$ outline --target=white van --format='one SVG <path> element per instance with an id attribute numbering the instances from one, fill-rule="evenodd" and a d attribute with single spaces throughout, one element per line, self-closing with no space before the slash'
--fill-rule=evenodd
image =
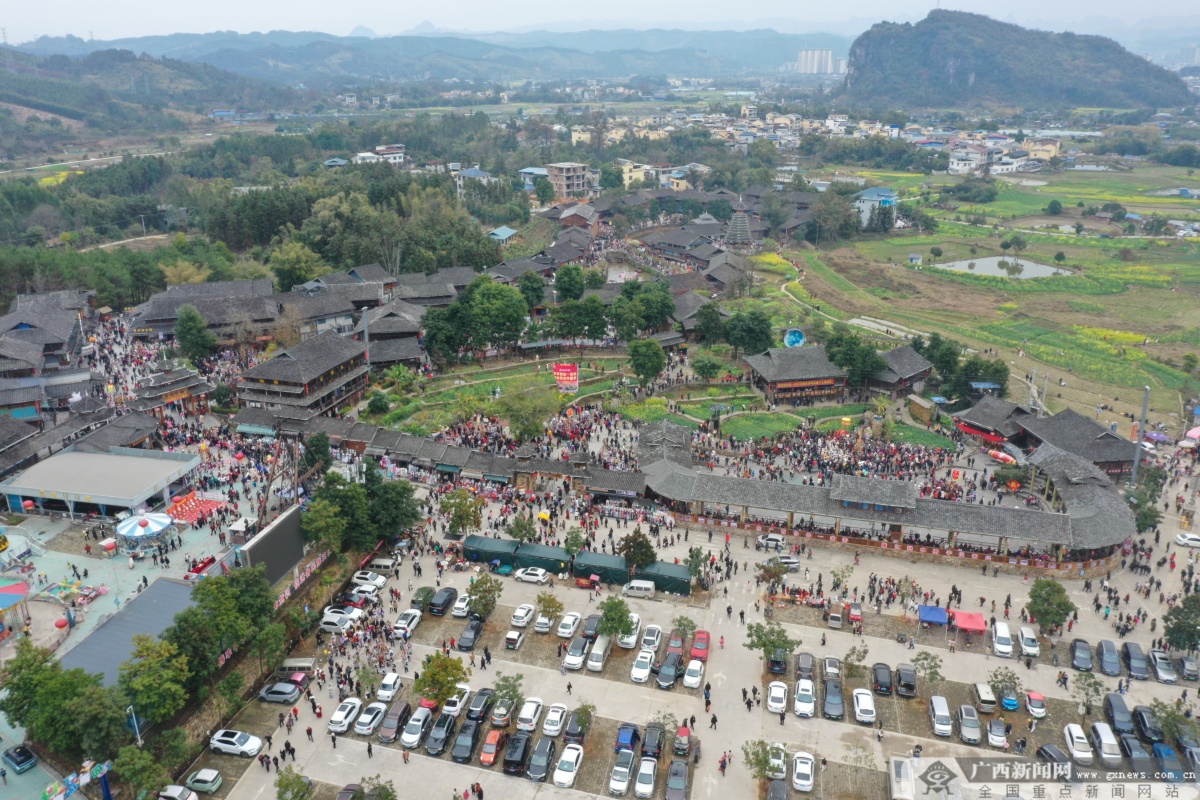
<path id="1" fill-rule="evenodd" d="M 973 688 L 976 709 L 981 713 L 991 714 L 996 712 L 997 708 L 997 704 L 995 695 L 991 687 L 985 683 L 974 683 Z"/>
<path id="2" fill-rule="evenodd" d="M 1022 656 L 1037 658 L 1040 654 L 1040 645 L 1035 632 L 1031 627 L 1021 627 L 1019 630 L 1019 639 Z"/>
<path id="3" fill-rule="evenodd" d="M 1010 631 L 1007 623 L 1001 621 L 997 621 L 993 624 L 992 631 L 992 640 L 993 652 L 997 657 L 1006 658 L 1012 657 L 1013 653 L 1013 643 Z"/>
<path id="4" fill-rule="evenodd" d="M 655 595 L 655 586 L 653 582 L 648 580 L 633 580 L 623 586 L 622 590 L 622 594 L 626 596 L 636 597 L 646 599 L 653 599 Z"/>
<path id="5" fill-rule="evenodd" d="M 385 577 L 391 577 L 394 570 L 400 562 L 396 559 L 391 557 L 381 557 L 376 558 L 369 562 L 366 568 L 381 574 Z"/>
<path id="6" fill-rule="evenodd" d="M 296 673 L 304 673 L 310 676 L 315 676 L 317 672 L 317 659 L 309 657 L 283 659 L 275 674 L 289 676 Z"/>
<path id="7" fill-rule="evenodd" d="M 943 737 L 948 737 L 952 735 L 952 718 L 947 700 L 942 696 L 931 696 L 929 703 L 929 713 L 934 734 Z"/>
<path id="8" fill-rule="evenodd" d="M 1095 722 L 1090 727 L 1090 737 L 1093 748 L 1102 764 L 1113 767 L 1122 765 L 1122 754 L 1116 738 L 1109 724 L 1105 722 Z"/>
<path id="9" fill-rule="evenodd" d="M 611 637 L 608 635 L 599 635 L 593 644 L 587 659 L 586 666 L 588 671 L 598 672 L 602 671 L 611 648 Z"/>

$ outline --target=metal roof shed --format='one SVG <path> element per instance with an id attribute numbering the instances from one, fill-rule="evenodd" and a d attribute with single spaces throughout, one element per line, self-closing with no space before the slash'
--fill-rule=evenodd
<path id="1" fill-rule="evenodd" d="M 587 551 L 582 551 L 575 557 L 573 571 L 574 577 L 589 577 L 594 574 L 599 576 L 602 581 L 609 584 L 622 585 L 629 580 L 630 571 L 623 556 L 612 555 Z"/>
<path id="2" fill-rule="evenodd" d="M 469 561 L 488 564 L 495 560 L 499 560 L 501 564 L 510 566 L 514 564 L 519 543 L 515 541 L 495 539 L 486 536 L 470 535 L 464 541 L 463 546 L 464 554 Z"/>
<path id="3" fill-rule="evenodd" d="M 660 561 L 650 565 L 636 572 L 635 577 L 639 579 L 653 581 L 657 590 L 678 595 L 689 595 L 691 591 L 692 577 L 686 565 Z"/>
<path id="4" fill-rule="evenodd" d="M 516 552 L 516 565 L 521 568 L 538 567 L 545 569 L 551 573 L 558 574 L 565 572 L 570 561 L 570 555 L 562 548 L 536 544 L 522 544 Z"/>

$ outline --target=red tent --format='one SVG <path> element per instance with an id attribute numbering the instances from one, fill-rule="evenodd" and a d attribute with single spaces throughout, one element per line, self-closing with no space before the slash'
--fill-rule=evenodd
<path id="1" fill-rule="evenodd" d="M 961 630 L 982 633 L 986 631 L 986 622 L 983 615 L 979 613 L 956 612 L 953 617 L 955 625 Z"/>
<path id="2" fill-rule="evenodd" d="M 966 434 L 979 437 L 990 443 L 999 443 L 1008 441 L 1005 437 L 981 430 L 961 421 L 955 423 L 958 429 Z"/>

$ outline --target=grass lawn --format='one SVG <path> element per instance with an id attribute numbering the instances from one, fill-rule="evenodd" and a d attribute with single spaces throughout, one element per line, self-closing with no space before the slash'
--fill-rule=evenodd
<path id="1" fill-rule="evenodd" d="M 902 423 L 896 423 L 893 428 L 892 441 L 934 447 L 939 447 L 947 449 L 952 449 L 956 446 L 951 439 L 936 433 Z"/>
<path id="2" fill-rule="evenodd" d="M 779 434 L 797 429 L 803 423 L 800 419 L 790 414 L 775 412 L 777 413 L 752 413 L 723 418 L 721 422 L 721 430 L 725 435 L 735 437 L 740 440 L 758 439 L 764 437 L 773 437 Z"/>

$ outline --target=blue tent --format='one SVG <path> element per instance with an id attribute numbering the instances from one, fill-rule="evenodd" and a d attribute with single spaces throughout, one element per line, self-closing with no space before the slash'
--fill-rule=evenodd
<path id="1" fill-rule="evenodd" d="M 946 609 L 936 606 L 921 605 L 919 608 L 919 619 L 923 623 L 946 625 L 948 618 Z"/>

